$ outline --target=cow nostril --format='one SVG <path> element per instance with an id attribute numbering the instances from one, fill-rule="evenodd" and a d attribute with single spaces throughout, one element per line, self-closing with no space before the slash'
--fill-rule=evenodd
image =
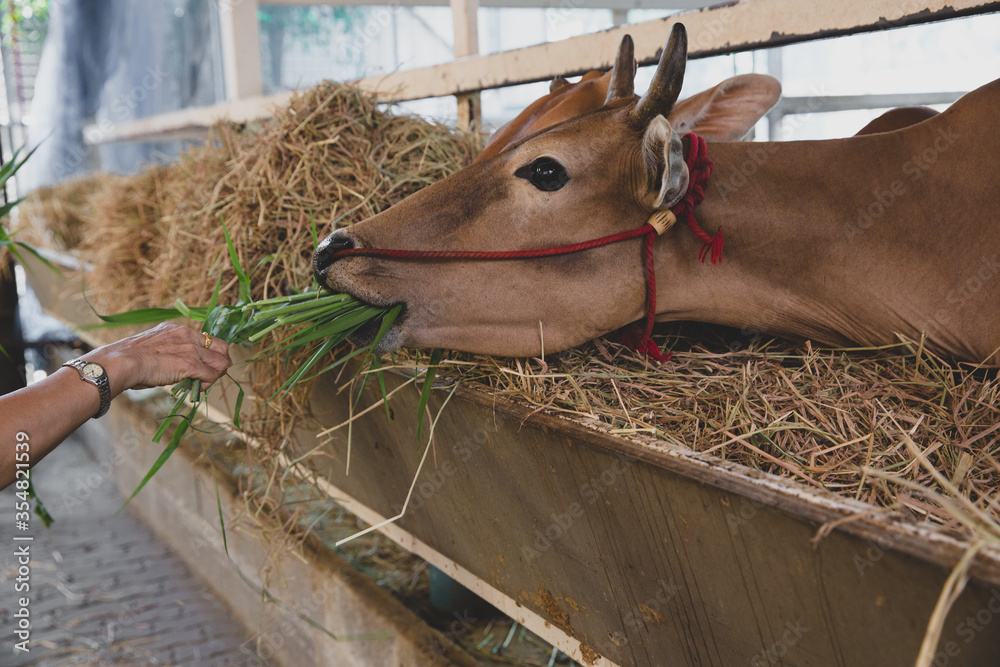
<path id="1" fill-rule="evenodd" d="M 324 275 L 335 260 L 334 255 L 338 252 L 356 247 L 355 240 L 348 235 L 342 230 L 335 232 L 322 241 L 315 251 L 313 263 L 314 273 L 317 279 L 322 282 Z"/>

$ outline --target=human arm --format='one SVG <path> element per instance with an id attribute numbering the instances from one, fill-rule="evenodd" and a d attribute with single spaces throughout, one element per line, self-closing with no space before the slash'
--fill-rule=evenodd
<path id="1" fill-rule="evenodd" d="M 95 386 L 82 380 L 76 369 L 63 367 L 43 380 L 28 387 L 0 397 L 0 490 L 14 481 L 16 466 L 15 443 L 27 440 L 30 445 L 28 458 L 32 467 L 100 409 L 100 394 Z M 162 324 L 150 330 L 95 349 L 80 358 L 102 365 L 108 376 L 112 399 L 125 390 L 172 384 L 189 377 L 202 380 L 204 386 L 209 386 L 225 373 L 231 363 L 226 342 L 214 338 L 209 349 L 204 348 L 204 335 L 184 326 L 173 324 Z M 17 449 L 23 455 L 24 446 Z"/>

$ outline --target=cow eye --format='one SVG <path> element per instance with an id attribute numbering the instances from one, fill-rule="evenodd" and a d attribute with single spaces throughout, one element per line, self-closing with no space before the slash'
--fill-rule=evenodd
<path id="1" fill-rule="evenodd" d="M 526 179 L 541 191 L 553 191 L 561 189 L 569 180 L 569 176 L 562 164 L 550 157 L 540 157 L 531 163 L 520 168 L 515 172 L 515 176 Z"/>

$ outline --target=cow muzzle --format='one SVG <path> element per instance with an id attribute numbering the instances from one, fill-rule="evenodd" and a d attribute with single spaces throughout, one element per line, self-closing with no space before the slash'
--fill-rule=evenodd
<path id="1" fill-rule="evenodd" d="M 330 268 L 337 260 L 334 255 L 338 252 L 356 247 L 356 241 L 348 235 L 346 231 L 341 229 L 332 233 L 321 242 L 315 251 L 313 259 L 313 270 L 316 281 L 321 285 L 327 285 L 326 279 Z"/>

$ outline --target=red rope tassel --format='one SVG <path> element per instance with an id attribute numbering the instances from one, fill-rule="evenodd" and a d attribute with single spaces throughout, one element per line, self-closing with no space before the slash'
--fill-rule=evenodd
<path id="1" fill-rule="evenodd" d="M 689 188 L 684 198 L 671 209 L 679 219 L 684 219 L 692 232 L 704 245 L 699 254 L 699 262 L 704 263 L 706 256 L 710 258 L 713 265 L 720 261 L 724 243 L 723 232 L 721 226 L 713 237 L 709 235 L 698 224 L 694 216 L 694 208 L 704 200 L 705 189 L 714 167 L 714 163 L 707 155 L 707 143 L 703 137 L 689 133 L 690 145 L 686 160 L 690 177 Z"/>
<path id="2" fill-rule="evenodd" d="M 720 261 L 724 242 L 721 226 L 714 237 L 707 234 L 698 224 L 693 212 L 695 207 L 703 201 L 705 188 L 715 165 L 707 155 L 707 144 L 703 137 L 689 133 L 690 144 L 686 162 L 689 172 L 689 185 L 684 197 L 671 210 L 677 218 L 685 220 L 692 233 L 704 244 L 699 253 L 699 261 L 703 264 L 707 255 L 713 265 Z M 622 342 L 628 348 L 661 362 L 670 361 L 673 353 L 663 353 L 652 339 L 652 332 L 655 321 L 655 271 L 653 245 L 657 234 L 648 232 L 645 241 L 645 268 L 647 283 L 647 314 L 643 327 L 633 326 L 623 333 Z M 652 227 L 647 225 L 651 232 L 657 231 Z"/>

